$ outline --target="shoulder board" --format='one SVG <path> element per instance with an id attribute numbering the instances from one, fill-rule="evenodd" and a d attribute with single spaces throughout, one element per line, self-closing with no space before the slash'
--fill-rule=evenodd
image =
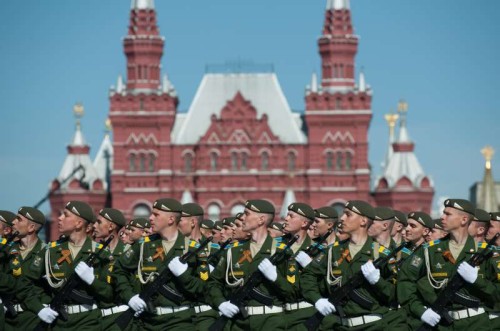
<path id="1" fill-rule="evenodd" d="M 158 240 L 160 237 L 160 235 L 158 234 L 154 234 L 149 236 L 144 237 L 144 238 L 143 242 L 146 243 L 152 241 Z"/>
<path id="2" fill-rule="evenodd" d="M 104 246 L 103 243 L 100 243 L 92 241 L 92 246 L 95 247 L 96 250 L 99 250 Z"/>
<path id="3" fill-rule="evenodd" d="M 220 249 L 220 245 L 216 243 L 212 243 L 211 242 L 210 247 L 216 249 Z"/>
<path id="4" fill-rule="evenodd" d="M 193 248 L 197 248 L 201 245 L 195 240 L 190 240 L 189 243 L 189 247 Z"/>
<path id="5" fill-rule="evenodd" d="M 441 242 L 438 238 L 438 240 L 434 240 L 427 243 L 423 244 L 423 247 L 426 248 L 431 247 L 440 243 Z"/>
<path id="6" fill-rule="evenodd" d="M 286 245 L 287 246 L 285 242 L 276 242 L 275 246 L 280 249 L 282 250 L 285 249 Z"/>
<path id="7" fill-rule="evenodd" d="M 487 248 L 488 244 L 487 242 L 478 242 L 477 244 L 477 248 L 481 248 L 483 249 Z"/>
<path id="8" fill-rule="evenodd" d="M 0 245 L 5 245 L 7 243 L 7 239 L 5 238 L 1 238 L 0 241 Z"/>
<path id="9" fill-rule="evenodd" d="M 228 246 L 233 247 L 237 247 L 242 245 L 247 242 L 245 241 L 235 241 L 235 242 L 227 246 L 230 247 Z"/>
<path id="10" fill-rule="evenodd" d="M 408 255 L 410 255 L 414 252 L 412 250 L 406 247 L 405 247 L 401 249 L 402 252 Z"/>
<path id="11" fill-rule="evenodd" d="M 340 242 L 339 241 L 335 241 L 332 245 L 329 245 L 334 247 L 339 246 Z"/>
<path id="12" fill-rule="evenodd" d="M 391 252 L 391 251 L 382 245 L 380 245 L 378 249 L 379 253 L 386 255 L 386 256 L 390 254 Z M 374 248 L 374 244 L 376 243 L 372 243 L 372 249 Z"/>

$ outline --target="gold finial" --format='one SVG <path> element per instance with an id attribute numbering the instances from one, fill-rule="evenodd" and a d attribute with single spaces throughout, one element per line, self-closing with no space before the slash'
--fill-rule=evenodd
<path id="1" fill-rule="evenodd" d="M 387 122 L 389 126 L 390 133 L 390 137 L 392 137 L 394 136 L 395 126 L 397 121 L 399 117 L 399 115 L 394 113 L 392 110 L 391 113 L 384 115 L 385 119 Z"/>
<path id="2" fill-rule="evenodd" d="M 493 157 L 494 153 L 494 149 L 490 146 L 485 146 L 482 150 L 481 148 L 481 153 L 482 153 L 486 161 L 486 169 L 491 169 L 491 161 Z"/>
<path id="3" fill-rule="evenodd" d="M 108 133 L 112 131 L 112 126 L 111 121 L 108 117 L 105 121 L 105 132 Z"/>
<path id="4" fill-rule="evenodd" d="M 408 110 L 408 104 L 404 99 L 400 99 L 399 103 L 398 104 L 398 112 L 401 113 L 406 113 Z"/>
<path id="5" fill-rule="evenodd" d="M 80 119 L 83 117 L 84 113 L 84 108 L 82 103 L 78 102 L 73 106 L 73 113 L 76 119 L 76 123 L 77 129 L 80 129 Z"/>

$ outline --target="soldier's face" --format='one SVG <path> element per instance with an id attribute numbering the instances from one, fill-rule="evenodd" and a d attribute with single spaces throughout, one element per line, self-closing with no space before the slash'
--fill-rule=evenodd
<path id="1" fill-rule="evenodd" d="M 261 214 L 254 212 L 247 208 L 245 208 L 242 218 L 242 230 L 246 232 L 250 232 L 254 230 L 259 226 L 260 218 Z"/>
<path id="2" fill-rule="evenodd" d="M 500 222 L 498 221 L 490 221 L 489 223 L 490 225 L 487 232 L 486 239 L 488 241 L 492 239 L 496 234 L 500 232 Z M 500 245 L 500 238 L 495 245 L 498 246 Z"/>
<path id="3" fill-rule="evenodd" d="M 232 227 L 232 238 L 238 240 L 243 240 L 249 237 L 249 233 L 243 231 L 242 227 L 243 225 L 242 221 L 238 219 L 236 219 Z"/>
<path id="4" fill-rule="evenodd" d="M 136 227 L 134 226 L 130 226 L 126 231 L 130 241 L 135 242 L 141 238 L 144 234 L 144 230 Z"/>
<path id="5" fill-rule="evenodd" d="M 312 225 L 313 235 L 315 237 L 319 237 L 323 235 L 332 227 L 333 227 L 333 223 L 327 222 L 323 219 L 319 218 L 315 218 L 315 219 Z"/>
<path id="6" fill-rule="evenodd" d="M 94 228 L 93 234 L 96 240 L 97 239 L 103 239 L 108 237 L 111 233 L 111 222 L 100 215 L 98 215 L 96 221 L 93 225 L 93 230 Z"/>
<path id="7" fill-rule="evenodd" d="M 426 239 L 426 241 L 431 241 L 440 239 L 446 236 L 447 234 L 447 232 L 441 229 L 434 228 L 431 232 L 430 230 L 428 237 L 429 237 L 429 240 Z"/>
<path id="8" fill-rule="evenodd" d="M 212 241 L 215 243 L 223 242 L 222 241 L 221 231 L 216 230 L 212 230 L 212 234 L 213 238 Z"/>
<path id="9" fill-rule="evenodd" d="M 151 214 L 149 219 L 150 221 L 152 231 L 156 233 L 164 229 L 168 224 L 169 213 L 153 208 L 153 210 Z"/>
<path id="10" fill-rule="evenodd" d="M 458 210 L 454 208 L 448 207 L 446 207 L 443 212 L 443 214 L 441 217 L 443 230 L 447 231 L 449 232 L 457 229 L 461 227 L 465 218 L 467 218 L 467 217 L 464 212 Z"/>
<path id="11" fill-rule="evenodd" d="M 304 217 L 293 211 L 288 211 L 287 215 L 285 218 L 285 222 L 284 233 L 288 233 L 295 234 L 300 231 L 300 230 L 306 226 L 306 222 L 304 221 Z"/>
<path id="12" fill-rule="evenodd" d="M 342 216 L 340 220 L 341 220 L 341 224 L 342 232 L 348 234 L 349 234 L 359 229 L 363 220 L 363 216 L 360 215 L 354 212 L 347 208 L 345 208 Z"/>
<path id="13" fill-rule="evenodd" d="M 29 227 L 30 221 L 25 217 L 20 214 L 17 214 L 17 217 L 14 219 L 12 227 L 12 231 L 15 232 L 15 231 L 19 232 L 19 233 L 18 237 L 21 238 L 25 237 L 29 232 Z M 4 228 L 0 228 L 1 232 L 1 234 L 6 235 L 6 233 L 4 233 L 5 227 Z M 6 223 L 0 222 L 0 227 L 4 226 L 5 224 Z"/>
<path id="14" fill-rule="evenodd" d="M 81 221 L 78 216 L 66 209 L 64 209 L 62 213 L 58 219 L 58 229 L 60 234 L 63 234 L 68 235 L 75 231 Z"/>
<path id="15" fill-rule="evenodd" d="M 415 220 L 412 219 L 408 219 L 408 224 L 406 228 L 406 240 L 415 243 L 424 238 L 424 234 L 428 234 L 425 231 L 426 228 L 421 224 Z"/>
<path id="16" fill-rule="evenodd" d="M 232 230 L 229 226 L 225 225 L 224 225 L 222 230 L 220 232 L 221 236 L 221 240 L 224 241 L 229 240 L 227 239 L 232 238 Z"/>
<path id="17" fill-rule="evenodd" d="M 384 221 L 374 221 L 370 226 L 368 229 L 368 235 L 372 237 L 376 237 L 380 235 L 384 230 Z"/>
<path id="18" fill-rule="evenodd" d="M 193 217 L 181 217 L 181 218 L 178 224 L 178 228 L 181 233 L 185 236 L 189 236 L 191 233 L 193 229 L 193 223 L 192 221 Z"/>
<path id="19" fill-rule="evenodd" d="M 398 232 L 399 233 L 403 232 L 404 228 L 403 224 L 399 223 L 400 222 L 395 222 L 391 232 L 391 236 L 395 236 Z"/>

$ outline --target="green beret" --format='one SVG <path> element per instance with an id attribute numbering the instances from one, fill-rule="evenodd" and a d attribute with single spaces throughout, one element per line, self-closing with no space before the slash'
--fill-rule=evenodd
<path id="1" fill-rule="evenodd" d="M 408 219 L 412 219 L 416 221 L 425 227 L 426 227 L 430 229 L 434 228 L 434 223 L 431 217 L 431 216 L 426 213 L 418 211 L 416 212 L 410 212 L 408 215 Z"/>
<path id="2" fill-rule="evenodd" d="M 87 203 L 80 201 L 74 200 L 68 202 L 65 207 L 66 209 L 90 223 L 94 223 L 95 221 L 95 216 L 93 211 L 91 207 Z"/>
<path id="3" fill-rule="evenodd" d="M 338 214 L 335 208 L 334 208 L 330 206 L 325 206 L 327 207 L 321 207 L 317 209 L 314 210 L 315 216 L 315 218 L 326 219 L 334 219 L 334 220 L 338 219 Z"/>
<path id="4" fill-rule="evenodd" d="M 467 200 L 463 199 L 447 199 L 444 203 L 444 207 L 449 207 L 463 211 L 472 215 L 476 214 L 475 213 L 475 208 L 471 202 Z"/>
<path id="5" fill-rule="evenodd" d="M 348 201 L 345 205 L 345 209 L 346 208 L 362 216 L 368 217 L 369 218 L 373 220 L 375 217 L 375 213 L 373 208 L 370 204 L 365 201 L 359 200 L 350 200 L 352 201 Z"/>
<path id="6" fill-rule="evenodd" d="M 284 223 L 276 222 L 271 222 L 268 227 L 268 228 L 280 231 L 282 232 L 284 227 L 285 227 Z"/>
<path id="7" fill-rule="evenodd" d="M 434 227 L 435 229 L 439 229 L 443 230 L 442 221 L 441 219 L 433 219 Z"/>
<path id="8" fill-rule="evenodd" d="M 191 216 L 202 216 L 204 215 L 204 211 L 202 207 L 199 205 L 195 203 L 187 203 L 182 205 L 182 216 L 190 217 Z"/>
<path id="9" fill-rule="evenodd" d="M 134 218 L 127 224 L 127 228 L 131 227 L 135 227 L 141 229 L 150 228 L 151 226 L 150 222 L 148 219 L 144 218 Z"/>
<path id="10" fill-rule="evenodd" d="M 161 198 L 163 199 L 158 199 L 154 202 L 153 207 L 159 210 L 169 212 L 176 212 L 181 213 L 182 211 L 182 206 L 180 202 L 175 199 L 169 198 Z"/>
<path id="11" fill-rule="evenodd" d="M 0 210 L 0 221 L 7 224 L 9 227 L 12 226 L 12 223 L 17 216 L 13 213 L 9 211 L 4 210 Z"/>
<path id="12" fill-rule="evenodd" d="M 222 221 L 218 221 L 214 222 L 214 224 L 213 229 L 219 231 L 223 230 L 222 223 Z"/>
<path id="13" fill-rule="evenodd" d="M 474 215 L 474 219 L 472 220 L 479 222 L 489 222 L 490 220 L 490 214 L 484 210 L 482 209 L 476 208 Z"/>
<path id="14" fill-rule="evenodd" d="M 110 208 L 105 208 L 100 210 L 99 215 L 103 217 L 109 221 L 121 227 L 125 226 L 127 222 L 122 212 L 116 209 Z"/>
<path id="15" fill-rule="evenodd" d="M 236 214 L 235 217 L 236 219 L 241 220 L 242 220 L 242 218 L 244 214 L 243 212 L 240 212 Z"/>
<path id="16" fill-rule="evenodd" d="M 378 221 L 382 221 L 391 220 L 395 219 L 395 215 L 394 211 L 390 208 L 386 207 L 375 207 L 374 209 L 375 213 L 375 217 L 374 220 Z"/>
<path id="17" fill-rule="evenodd" d="M 398 222 L 404 226 L 406 227 L 407 225 L 407 218 L 406 214 L 400 211 L 396 210 L 394 210 L 395 216 L 394 215 L 396 222 Z"/>
<path id="18" fill-rule="evenodd" d="M 210 229 L 210 230 L 214 228 L 215 223 L 214 221 L 209 219 L 205 219 L 200 223 L 200 227 L 204 229 Z"/>
<path id="19" fill-rule="evenodd" d="M 225 226 L 230 226 L 235 223 L 236 217 L 227 217 L 222 220 L 222 225 Z"/>
<path id="20" fill-rule="evenodd" d="M 315 215 L 313 208 L 311 207 L 307 204 L 299 202 L 294 202 L 288 206 L 288 211 L 293 211 L 300 215 L 305 217 L 310 221 L 314 221 Z"/>
<path id="21" fill-rule="evenodd" d="M 39 224 L 44 225 L 46 221 L 46 219 L 43 213 L 39 210 L 32 207 L 22 206 L 24 207 L 19 208 L 18 213 L 19 214 L 25 217 L 31 221 Z"/>
<path id="22" fill-rule="evenodd" d="M 275 215 L 275 209 L 273 205 L 268 201 L 266 200 L 256 199 L 254 200 L 247 200 L 245 204 L 245 208 L 249 208 L 248 209 L 258 213 L 263 213 Z"/>
<path id="23" fill-rule="evenodd" d="M 500 212 L 494 212 L 490 213 L 490 220 L 493 221 L 500 221 Z"/>

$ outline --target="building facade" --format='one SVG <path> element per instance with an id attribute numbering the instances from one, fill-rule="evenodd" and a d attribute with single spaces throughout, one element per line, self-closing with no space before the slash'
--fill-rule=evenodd
<path id="1" fill-rule="evenodd" d="M 93 163 L 87 160 L 89 152 L 79 125 L 72 144 L 68 148 L 68 159 L 53 184 L 57 189 L 50 200 L 54 218 L 66 200 L 78 198 L 92 203 L 96 210 L 108 205 L 121 210 L 129 217 L 149 214 L 152 202 L 160 197 L 173 197 L 185 202 L 195 201 L 204 207 L 208 217 L 216 219 L 241 211 L 246 199 L 267 198 L 279 211 L 295 200 L 308 203 L 315 207 L 330 205 L 341 208 L 347 200 L 359 199 L 408 211 L 417 210 L 430 211 L 434 191 L 431 180 L 424 174 L 413 153 L 413 142 L 396 140 L 389 148 L 393 153 L 381 177 L 372 185 L 372 172 L 368 159 L 368 131 L 373 113 L 371 108 L 372 92 L 362 72 L 355 78 L 355 58 L 358 48 L 359 37 L 354 33 L 349 0 L 327 0 L 322 31 L 318 43 L 322 76 L 318 79 L 314 73 L 305 92 L 305 111 L 301 113 L 292 112 L 274 71 L 223 73 L 214 71 L 205 73 L 187 113 L 178 112 L 179 99 L 173 84 L 160 70 L 165 41 L 157 26 L 157 14 L 153 0 L 132 0 L 128 32 L 123 42 L 127 64 L 125 81 L 120 76 L 109 94 L 110 105 L 109 116 L 113 130 L 113 139 L 107 134 Z M 71 174 L 72 169 L 85 162 L 87 188 L 81 186 L 82 173 Z M 395 165 L 404 162 L 419 165 L 409 167 Z M 400 129 L 405 140 L 406 128 L 405 123 Z M 51 238 L 57 237 L 56 229 L 51 229 Z"/>

